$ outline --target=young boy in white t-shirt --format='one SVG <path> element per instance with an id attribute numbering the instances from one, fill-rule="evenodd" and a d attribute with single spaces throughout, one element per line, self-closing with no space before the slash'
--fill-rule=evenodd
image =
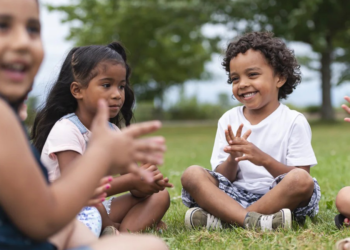
<path id="1" fill-rule="evenodd" d="M 218 228 L 232 224 L 251 229 L 262 230 L 273 230 L 279 228 L 291 228 L 292 214 L 296 220 L 303 220 L 307 216 L 315 216 L 318 212 L 318 205 L 321 194 L 317 181 L 310 176 L 310 167 L 317 164 L 311 144 L 311 128 L 303 115 L 278 102 L 290 94 L 301 81 L 300 68 L 294 56 L 293 51 L 289 50 L 281 39 L 274 38 L 272 33 L 256 32 L 242 36 L 228 45 L 223 64 L 228 74 L 234 97 L 243 104 L 228 111 L 220 118 L 211 159 L 212 171 L 207 170 L 199 166 L 190 166 L 183 174 L 181 180 L 183 186 L 182 197 L 183 203 L 190 208 L 187 212 L 185 218 L 185 225 L 189 228 L 205 226 L 209 229 Z"/>

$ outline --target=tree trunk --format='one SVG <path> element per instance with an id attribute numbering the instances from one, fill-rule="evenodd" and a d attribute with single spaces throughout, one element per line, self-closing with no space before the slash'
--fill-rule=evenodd
<path id="1" fill-rule="evenodd" d="M 322 90 L 322 99 L 321 118 L 324 120 L 334 120 L 335 118 L 334 111 L 332 106 L 331 97 L 331 73 L 332 55 L 333 51 L 330 37 L 325 38 L 327 42 L 327 46 L 325 50 L 321 55 L 321 68 Z"/>

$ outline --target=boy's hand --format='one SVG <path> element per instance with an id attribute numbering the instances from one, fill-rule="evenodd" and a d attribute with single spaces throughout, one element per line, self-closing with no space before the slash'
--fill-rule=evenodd
<path id="1" fill-rule="evenodd" d="M 243 124 L 241 124 L 238 129 L 236 133 L 236 136 L 234 136 L 231 125 L 228 125 L 228 127 L 226 131 L 225 129 L 225 134 L 226 140 L 229 145 L 234 145 L 241 142 L 242 141 L 247 141 L 247 140 L 251 133 L 251 130 L 246 131 L 246 133 L 241 137 L 243 126 Z M 231 151 L 225 151 L 225 148 L 224 150 L 225 152 L 230 154 L 233 159 L 243 156 L 243 153 L 239 151 L 229 150 Z"/>
<path id="2" fill-rule="evenodd" d="M 231 154 L 237 152 L 243 153 L 241 154 L 243 155 L 234 158 L 237 162 L 245 160 L 248 160 L 254 164 L 258 166 L 263 166 L 265 165 L 265 161 L 269 156 L 262 151 L 252 143 L 242 139 L 238 139 L 240 140 L 235 140 L 235 143 L 224 148 L 224 151 Z"/>
<path id="3" fill-rule="evenodd" d="M 341 107 L 348 113 L 350 114 L 350 108 L 346 105 L 344 103 Z M 349 104 L 350 102 L 350 97 L 346 96 L 344 98 Z M 344 118 L 344 122 L 345 121 L 350 123 L 350 118 Z"/>
<path id="4" fill-rule="evenodd" d="M 224 152 L 228 153 L 234 158 L 236 162 L 247 160 L 258 166 L 264 166 L 264 162 L 266 159 L 267 155 L 258 148 L 252 143 L 247 141 L 247 140 L 251 133 L 251 130 L 249 130 L 241 137 L 243 127 L 242 123 L 237 130 L 236 136 L 233 134 L 231 126 L 229 124 L 227 130 L 225 130 L 226 139 L 229 145 L 224 148 Z"/>

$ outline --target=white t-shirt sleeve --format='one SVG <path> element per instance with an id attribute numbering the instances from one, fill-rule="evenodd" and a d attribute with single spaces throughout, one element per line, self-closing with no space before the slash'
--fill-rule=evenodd
<path id="1" fill-rule="evenodd" d="M 227 129 L 227 124 L 224 124 L 223 119 L 222 117 L 218 122 L 218 126 L 216 135 L 212 154 L 210 162 L 211 162 L 212 169 L 214 172 L 218 165 L 222 164 L 222 163 L 228 158 L 229 154 L 223 151 L 224 147 L 228 145 L 228 144 L 225 137 L 225 129 Z"/>
<path id="2" fill-rule="evenodd" d="M 74 151 L 82 155 L 84 151 L 84 144 L 85 142 L 83 137 L 79 130 L 73 123 L 68 120 L 64 119 L 64 120 L 57 122 L 52 129 L 49 135 L 47 140 L 48 146 L 48 150 L 47 152 L 50 158 L 55 158 L 55 154 L 59 152 L 66 151 Z"/>
<path id="3" fill-rule="evenodd" d="M 288 144 L 287 155 L 287 166 L 313 166 L 317 164 L 317 162 L 311 143 L 311 129 L 308 122 L 304 116 L 300 114 L 296 118 L 293 124 L 289 138 Z"/>

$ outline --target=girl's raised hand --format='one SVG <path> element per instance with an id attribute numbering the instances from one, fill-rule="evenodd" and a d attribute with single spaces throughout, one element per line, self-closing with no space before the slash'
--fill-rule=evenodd
<path id="1" fill-rule="evenodd" d="M 350 114 L 350 107 L 346 106 L 348 105 L 343 104 L 341 107 L 348 113 Z M 346 96 L 344 98 L 349 104 L 350 102 L 350 97 Z M 350 118 L 344 118 L 344 121 L 349 122 L 350 122 Z"/>
<path id="2" fill-rule="evenodd" d="M 157 121 L 134 124 L 124 129 L 119 132 L 111 130 L 108 125 L 108 110 L 106 102 L 103 100 L 99 100 L 98 107 L 98 111 L 94 119 L 91 130 L 92 136 L 89 144 L 89 148 L 94 147 L 103 157 L 111 166 L 110 171 L 112 174 L 122 172 L 127 170 L 129 172 L 140 172 L 133 162 L 147 162 L 159 165 L 163 164 L 163 154 L 166 150 L 164 137 L 151 137 L 143 139 L 137 139 L 138 137 L 156 131 L 161 127 L 161 123 Z"/>

